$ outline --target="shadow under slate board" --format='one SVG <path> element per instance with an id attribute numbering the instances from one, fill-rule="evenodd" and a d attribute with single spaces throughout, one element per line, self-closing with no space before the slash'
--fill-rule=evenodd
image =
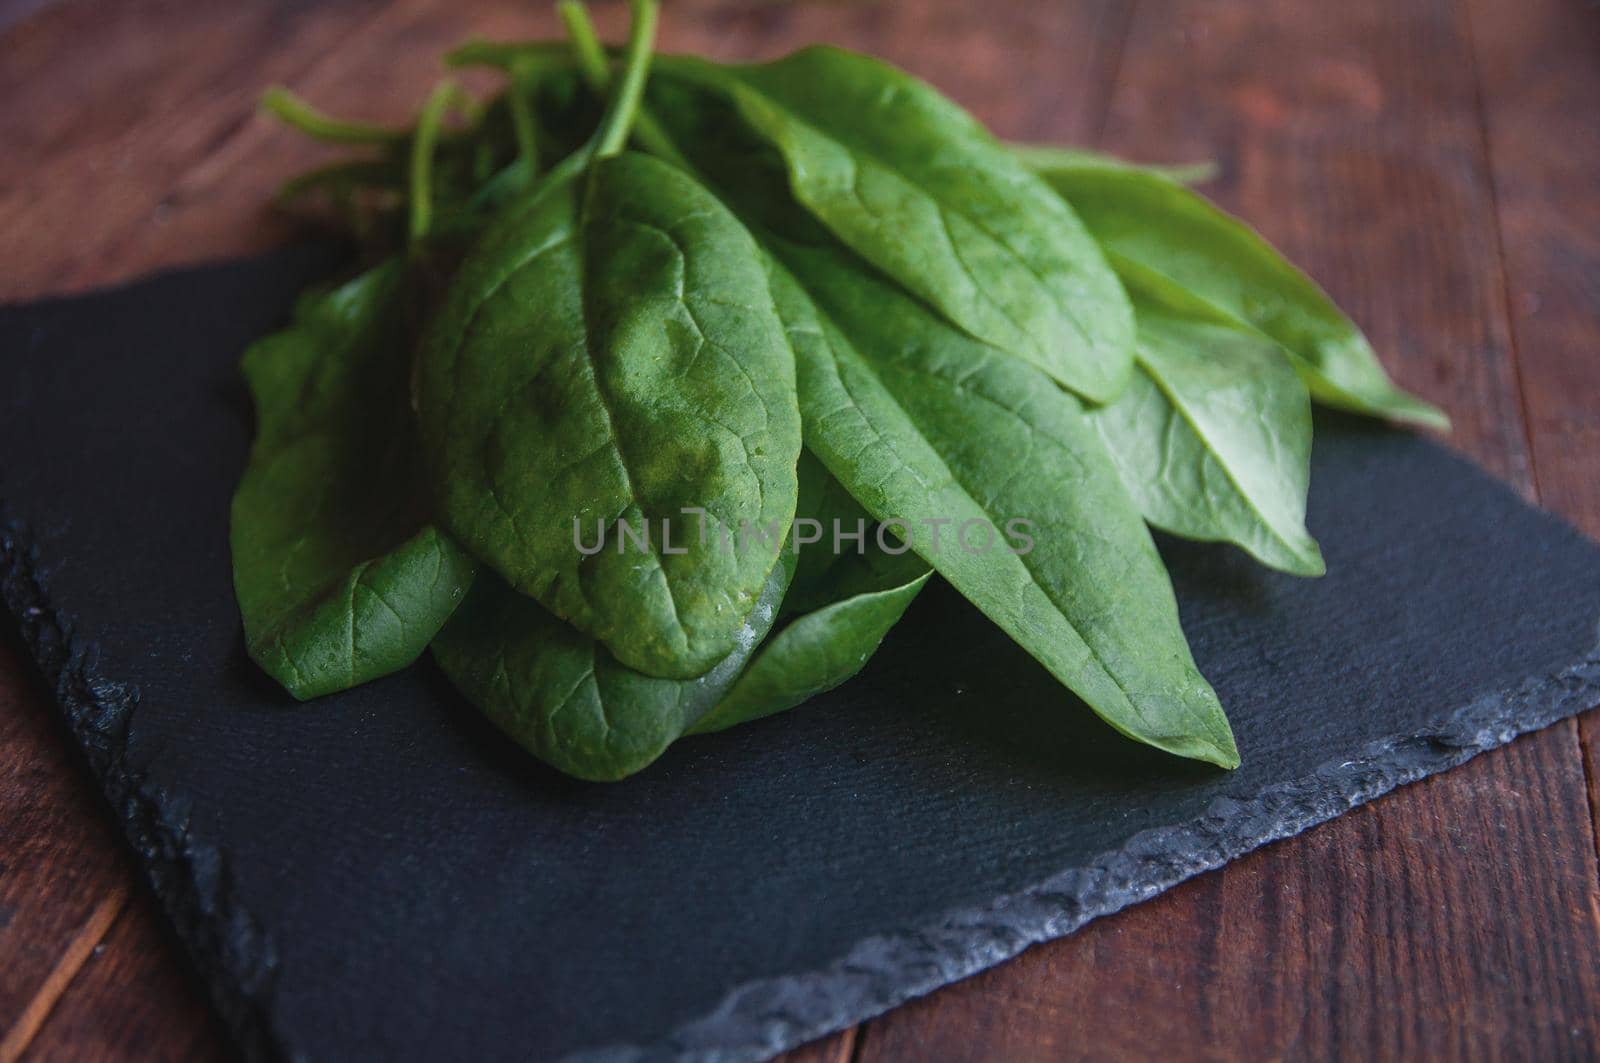
<path id="1" fill-rule="evenodd" d="M 1228 707 L 1245 763 L 1228 774 L 1149 752 L 1114 735 L 948 588 L 930 587 L 860 678 L 799 710 L 723 734 L 683 741 L 641 776 L 613 785 L 580 784 L 549 771 L 485 725 L 429 665 L 311 705 L 295 704 L 247 661 L 231 590 L 226 520 L 252 427 L 236 359 L 249 341 L 281 324 L 296 291 L 334 266 L 330 253 L 300 250 L 184 272 L 85 297 L 0 309 L 0 569 L 5 599 L 165 908 L 245 1052 L 316 1059 L 757 1058 L 870 1016 L 1389 790 L 1600 701 L 1600 549 L 1442 448 L 1411 435 L 1335 416 L 1319 421 L 1309 522 L 1327 554 L 1329 576 L 1310 582 L 1266 572 L 1230 548 L 1163 541 L 1197 659 Z"/>

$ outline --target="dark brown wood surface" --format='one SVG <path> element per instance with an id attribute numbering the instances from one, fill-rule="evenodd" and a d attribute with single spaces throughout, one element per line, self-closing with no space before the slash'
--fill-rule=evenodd
<path id="1" fill-rule="evenodd" d="M 1207 189 L 1310 269 L 1361 322 L 1401 382 L 1446 406 L 1457 424 L 1451 442 L 1536 500 L 1600 538 L 1600 8 L 1583 0 L 1347 0 L 1339 4 L 1248 0 L 817 2 L 673 0 L 664 16 L 663 46 L 733 57 L 769 56 L 810 40 L 829 40 L 881 54 L 940 85 L 1006 137 L 1092 143 L 1148 161 L 1218 160 L 1223 176 Z M 1600 1055 L 1600 713 L 1545 730 L 1170 891 L 1161 897 L 791 1055 L 812 1063 L 913 1058 L 1582 1058 Z M 265 248 L 294 234 L 264 207 L 272 187 L 320 153 L 252 114 L 260 87 L 281 81 L 342 114 L 401 120 L 426 94 L 440 49 L 465 37 L 553 34 L 551 13 L 529 0 L 302 3 L 0 0 L 0 301 L 82 290 L 170 265 Z M 0 643 L 0 1063 L 13 1059 L 189 1059 L 220 1055 L 223 1042 L 54 721 L 49 696 L 8 635 Z M 601 4 L 601 29 L 620 31 L 623 11 Z"/>

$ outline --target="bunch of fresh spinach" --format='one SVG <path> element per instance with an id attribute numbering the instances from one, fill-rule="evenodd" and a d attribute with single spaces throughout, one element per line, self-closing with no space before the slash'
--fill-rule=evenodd
<path id="1" fill-rule="evenodd" d="M 1224 712 L 1188 652 L 1168 578 L 1146 527 L 1240 546 L 1274 569 L 1317 576 L 1324 562 L 1304 523 L 1313 399 L 1358 412 L 1442 427 L 1442 414 L 1394 387 L 1356 327 L 1258 236 L 1163 172 L 1080 151 L 1003 145 L 932 87 L 872 58 L 822 47 L 754 67 L 651 54 L 655 5 L 637 0 L 627 47 L 608 54 L 578 4 L 561 5 L 571 41 L 466 45 L 448 62 L 503 70 L 506 90 L 482 103 L 444 82 L 408 130 L 335 122 L 278 90 L 264 104 L 295 127 L 364 153 L 291 182 L 286 195 L 329 192 L 378 263 L 337 289 L 305 297 L 290 328 L 253 346 L 243 363 L 258 409 L 258 435 L 232 510 L 235 583 L 251 656 L 299 699 L 330 693 L 406 667 L 428 648 L 457 687 L 515 740 L 562 772 L 615 780 L 643 768 L 673 741 L 785 710 L 852 677 L 937 571 L 1117 731 L 1176 754 L 1232 768 L 1239 758 Z M 1027 543 L 994 541 L 1023 522 Z"/>

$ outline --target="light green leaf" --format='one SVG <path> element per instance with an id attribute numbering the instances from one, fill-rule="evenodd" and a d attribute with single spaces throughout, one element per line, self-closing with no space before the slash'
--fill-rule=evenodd
<path id="1" fill-rule="evenodd" d="M 1131 372 L 1132 322 L 1127 302 L 1095 243 L 1072 212 L 968 114 L 923 82 L 874 58 L 817 46 L 765 65 L 729 67 L 685 57 L 662 57 L 652 82 L 652 109 L 697 166 L 701 152 L 685 136 L 689 123 L 720 139 L 751 131 L 780 155 L 793 196 L 843 243 L 968 332 L 1039 367 L 1064 385 L 1098 402 L 1119 394 Z M 671 100 L 687 92 L 695 99 L 685 106 Z M 714 108 L 717 96 L 725 100 L 726 118 Z"/>
<path id="2" fill-rule="evenodd" d="M 425 501 L 417 492 L 419 458 L 406 395 L 411 351 L 405 264 L 391 261 L 327 294 L 302 300 L 291 328 L 252 345 L 242 363 L 257 409 L 257 436 L 231 508 L 231 543 L 235 586 L 250 656 L 297 698 L 307 699 L 347 688 L 403 668 L 417 657 L 461 601 L 475 574 L 475 562 L 427 519 Z"/>
<path id="3" fill-rule="evenodd" d="M 1275 344 L 1248 331 L 1184 317 L 1135 294 L 1139 371 L 1120 399 L 1092 415 L 1127 489 L 1149 522 L 1174 534 L 1198 540 L 1235 542 L 1267 565 L 1300 575 L 1317 576 L 1326 571 L 1320 552 L 1304 525 L 1312 431 L 1307 391 Z"/>
<path id="4" fill-rule="evenodd" d="M 442 521 L 472 551 L 520 591 L 604 643 L 621 662 L 649 674 L 675 678 L 699 676 L 731 652 L 773 565 L 772 550 L 727 548 L 743 528 L 778 528 L 774 548 L 793 515 L 800 436 L 792 354 L 767 290 L 756 245 L 732 215 L 686 173 L 650 157 L 628 153 L 598 161 L 586 175 L 558 169 L 522 205 L 508 209 L 463 265 L 421 351 L 417 388 L 419 417 Z M 575 530 L 589 547 L 604 533 L 605 548 L 587 556 L 576 547 Z"/>
<path id="5" fill-rule="evenodd" d="M 1153 292 L 1171 305 L 1189 304 L 1275 340 L 1288 354 L 1316 400 L 1342 409 L 1447 429 L 1449 421 L 1440 410 L 1394 386 L 1362 333 L 1313 282 L 1289 263 L 1249 227 L 1173 181 L 1143 170 L 1085 162 L 1074 164 L 1056 162 L 1040 173 L 1075 209 L 1126 283 Z"/>
<path id="6" fill-rule="evenodd" d="M 645 768 L 722 698 L 773 623 L 793 568 L 793 553 L 785 548 L 767 577 L 761 595 L 738 629 L 733 651 L 704 675 L 686 681 L 653 677 L 626 668 L 593 639 L 573 629 L 490 574 L 484 574 L 460 610 L 433 642 L 434 657 L 456 688 L 510 738 L 559 771 L 590 781 L 615 781 Z"/>
<path id="7" fill-rule="evenodd" d="M 1007 143 L 1008 150 L 1034 172 L 1044 173 L 1058 168 L 1095 166 L 1105 168 L 1126 169 L 1147 172 L 1186 185 L 1201 184 L 1215 179 L 1219 168 L 1215 162 L 1209 161 L 1184 164 L 1147 164 L 1135 163 L 1117 156 L 1085 148 L 1057 145 L 1017 143 Z"/>
<path id="8" fill-rule="evenodd" d="M 906 520 L 910 544 L 940 573 L 1117 730 L 1175 754 L 1233 768 L 1239 757 L 1223 711 L 1193 662 L 1179 625 L 1174 595 L 1148 532 L 1083 404 L 1025 364 L 948 327 L 906 296 L 836 251 L 772 242 L 786 268 L 772 269 L 773 291 L 795 347 L 808 446 L 874 517 Z"/>

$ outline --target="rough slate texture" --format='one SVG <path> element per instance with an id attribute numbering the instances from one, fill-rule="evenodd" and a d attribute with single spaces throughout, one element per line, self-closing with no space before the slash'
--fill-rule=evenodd
<path id="1" fill-rule="evenodd" d="M 461 704 L 431 666 L 314 705 L 295 705 L 246 661 L 230 591 L 225 517 L 249 438 L 249 405 L 233 364 L 246 342 L 280 322 L 295 291 L 330 265 L 327 254 L 298 252 L 166 277 L 105 295 L 0 310 L 0 581 L 10 607 L 228 1023 L 250 1054 L 518 1059 L 566 1056 L 755 1058 L 857 1020 L 1146 897 L 1183 878 L 1593 703 L 1600 695 L 1600 549 L 1431 443 L 1343 418 L 1320 422 L 1311 513 L 1331 574 L 1310 583 L 1264 572 L 1230 549 L 1164 542 L 1197 658 L 1227 704 L 1246 763 L 1229 775 L 1146 752 L 1111 734 L 949 590 L 932 588 L 855 683 L 792 714 L 679 746 L 642 777 L 610 787 L 569 782 L 520 753 Z"/>

